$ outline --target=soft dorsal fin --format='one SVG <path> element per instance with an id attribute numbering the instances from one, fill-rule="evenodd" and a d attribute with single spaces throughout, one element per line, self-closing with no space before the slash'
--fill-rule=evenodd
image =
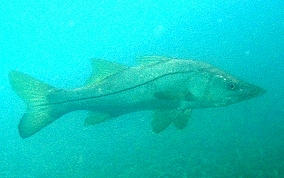
<path id="1" fill-rule="evenodd" d="M 139 65 L 147 65 L 156 63 L 160 62 L 164 62 L 175 59 L 173 58 L 161 56 L 143 56 L 141 57 L 137 57 L 136 60 Z"/>
<path id="2" fill-rule="evenodd" d="M 92 59 L 92 69 L 93 69 L 91 77 L 87 80 L 87 85 L 92 86 L 96 84 L 101 81 L 107 77 L 122 71 L 128 68 L 128 67 L 114 62 L 110 62 L 105 60 L 97 59 Z"/>

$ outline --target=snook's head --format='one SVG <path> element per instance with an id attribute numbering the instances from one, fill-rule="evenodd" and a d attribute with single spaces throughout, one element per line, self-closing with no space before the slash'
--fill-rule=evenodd
<path id="1" fill-rule="evenodd" d="M 229 74 L 217 68 L 211 67 L 203 69 L 200 71 L 199 75 L 196 76 L 194 80 L 190 80 L 189 85 L 188 83 L 190 93 L 189 94 L 189 101 L 192 97 L 196 101 L 195 105 L 199 105 L 199 107 L 217 107 L 224 106 L 239 102 L 253 98 L 261 95 L 265 93 L 265 90 L 255 85 L 247 83 L 241 80 L 236 78 Z"/>

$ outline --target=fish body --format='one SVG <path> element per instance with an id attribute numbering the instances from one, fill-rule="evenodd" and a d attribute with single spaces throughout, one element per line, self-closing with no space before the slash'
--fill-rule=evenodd
<path id="1" fill-rule="evenodd" d="M 11 85 L 14 90 L 27 104 L 27 110 L 20 122 L 19 127 L 20 136 L 23 138 L 29 137 L 57 119 L 67 113 L 77 110 L 86 110 L 90 111 L 89 117 L 86 118 L 85 125 L 94 125 L 119 116 L 129 113 L 144 110 L 154 110 L 152 125 L 153 131 L 157 133 L 162 131 L 172 123 L 179 129 L 183 129 L 186 125 L 191 115 L 192 109 L 227 106 L 227 105 L 249 99 L 263 94 L 264 90 L 257 86 L 244 82 L 221 70 L 206 63 L 198 61 L 178 59 L 156 56 L 146 56 L 138 59 L 139 66 L 129 67 L 115 63 L 102 60 L 93 60 L 92 64 L 93 68 L 93 73 L 86 86 L 79 88 L 68 90 L 58 89 L 35 79 L 27 75 L 17 71 L 11 71 L 9 75 Z"/>

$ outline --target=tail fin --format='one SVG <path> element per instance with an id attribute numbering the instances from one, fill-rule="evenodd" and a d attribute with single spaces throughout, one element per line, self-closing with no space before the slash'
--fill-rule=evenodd
<path id="1" fill-rule="evenodd" d="M 9 74 L 10 83 L 13 89 L 18 95 L 22 99 L 24 100 L 27 105 L 27 111 L 23 116 L 18 126 L 20 136 L 23 138 L 26 138 L 34 134 L 46 126 L 54 121 L 62 115 L 52 113 L 52 105 L 50 105 L 47 97 L 50 92 L 57 89 L 47 84 L 37 80 L 23 73 L 16 71 L 11 71 Z"/>

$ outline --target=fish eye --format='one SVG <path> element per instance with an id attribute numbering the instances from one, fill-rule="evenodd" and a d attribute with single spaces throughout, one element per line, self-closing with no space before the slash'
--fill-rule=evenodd
<path id="1" fill-rule="evenodd" d="M 232 90 L 235 89 L 236 85 L 235 83 L 231 82 L 230 83 L 229 81 L 228 88 Z"/>

